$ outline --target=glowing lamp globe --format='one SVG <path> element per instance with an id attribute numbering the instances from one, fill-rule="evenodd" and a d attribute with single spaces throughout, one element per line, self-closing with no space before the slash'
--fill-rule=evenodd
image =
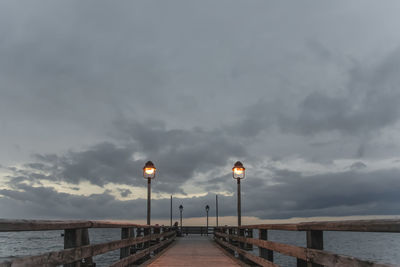
<path id="1" fill-rule="evenodd" d="M 148 178 L 152 179 L 155 178 L 156 170 L 155 166 L 154 165 L 151 161 L 148 161 L 143 168 L 143 177 L 147 179 Z"/>
<path id="2" fill-rule="evenodd" d="M 245 169 L 243 165 L 240 161 L 237 161 L 232 169 L 233 178 L 236 179 L 243 179 L 245 176 Z"/>

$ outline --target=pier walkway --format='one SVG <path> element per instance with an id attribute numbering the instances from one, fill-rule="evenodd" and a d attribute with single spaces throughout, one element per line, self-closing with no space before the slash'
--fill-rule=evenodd
<path id="1" fill-rule="evenodd" d="M 39 220 L 10 220 L 0 219 L 0 232 L 41 231 L 61 231 L 63 237 L 64 249 L 55 251 L 47 251 L 42 254 L 18 257 L 5 255 L 8 259 L 0 263 L 0 267 L 33 266 L 95 267 L 97 263 L 102 266 L 118 267 L 137 266 L 199 266 L 204 267 L 221 266 L 248 266 L 281 267 L 280 263 L 274 262 L 274 255 L 278 253 L 295 258 L 297 267 L 335 267 L 339 266 L 354 267 L 400 267 L 399 262 L 391 263 L 380 263 L 324 250 L 324 243 L 331 235 L 324 236 L 324 232 L 346 231 L 351 232 L 390 233 L 397 236 L 400 232 L 400 220 L 396 219 L 388 220 L 361 220 L 314 222 L 309 222 L 290 224 L 267 224 L 232 226 L 220 226 L 212 228 L 212 233 L 207 236 L 202 235 L 204 226 L 188 226 L 184 232 L 191 233 L 198 233 L 176 238 L 181 231 L 175 228 L 156 225 L 142 225 L 134 224 L 128 221 L 73 221 L 63 220 L 57 221 Z M 269 240 L 268 235 L 269 231 L 286 231 L 303 232 L 306 246 L 300 246 Z M 102 229 L 119 228 L 122 234 L 116 240 L 91 243 L 89 236 L 89 229 Z M 119 255 L 102 262 L 95 256 L 119 250 Z M 371 254 L 382 252 L 381 249 L 375 251 L 371 250 Z M 43 243 L 44 247 L 51 248 L 52 244 L 48 246 Z"/>
<path id="2" fill-rule="evenodd" d="M 224 253 L 221 248 L 219 248 L 211 238 L 198 235 L 191 235 L 180 238 L 178 238 L 176 243 L 164 253 L 157 258 L 148 265 L 149 267 L 174 266 L 199 266 L 203 267 L 205 266 L 209 267 L 216 266 L 220 267 L 223 266 L 242 266 L 235 260 Z"/>

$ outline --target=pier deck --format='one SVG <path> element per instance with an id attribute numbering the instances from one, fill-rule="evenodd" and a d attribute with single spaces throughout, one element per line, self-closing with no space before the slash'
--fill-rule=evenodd
<path id="1" fill-rule="evenodd" d="M 190 235 L 180 238 L 178 238 L 176 243 L 164 253 L 157 258 L 147 266 L 155 267 L 164 266 L 199 266 L 204 267 L 219 266 L 217 267 L 226 266 L 243 266 L 227 255 L 218 247 L 215 244 L 211 238 L 197 235 Z"/>

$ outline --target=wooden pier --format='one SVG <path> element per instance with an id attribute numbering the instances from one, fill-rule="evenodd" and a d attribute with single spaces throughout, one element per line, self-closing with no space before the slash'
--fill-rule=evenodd
<path id="1" fill-rule="evenodd" d="M 222 249 L 218 247 L 212 239 L 203 236 L 195 235 L 189 235 L 182 238 L 179 238 L 176 243 L 171 246 L 168 250 L 149 264 L 148 267 L 179 266 L 207 267 L 238 266 L 242 266 L 232 257 L 228 256 L 226 252 L 224 253 Z"/>
<path id="2" fill-rule="evenodd" d="M 13 258 L 8 261 L 0 262 L 0 267 L 40 266 L 95 267 L 94 256 L 106 253 L 115 250 L 119 250 L 119 256 L 110 266 L 116 267 L 129 266 L 221 266 L 278 266 L 274 261 L 274 252 L 293 257 L 297 259 L 297 267 L 343 266 L 372 267 L 387 267 L 400 266 L 400 262 L 395 265 L 373 262 L 352 257 L 353 256 L 335 254 L 324 250 L 324 231 L 375 232 L 400 233 L 400 220 L 339 221 L 335 222 L 321 222 L 290 224 L 275 224 L 215 227 L 212 234 L 205 236 L 209 231 L 200 226 L 186 228 L 187 232 L 194 232 L 198 235 L 186 235 L 184 230 L 183 237 L 176 238 L 179 228 L 174 229 L 169 227 L 159 226 L 138 225 L 127 222 L 107 221 L 42 221 L 20 220 L 0 220 L 0 232 L 64 230 L 64 250 L 56 251 L 19 258 Z M 269 230 L 300 231 L 305 233 L 307 247 L 301 247 L 267 240 Z M 121 228 L 121 239 L 98 244 L 90 244 L 89 228 Z M 253 247 L 258 247 L 258 255 L 253 252 Z M 258 238 L 252 238 L 257 230 Z"/>

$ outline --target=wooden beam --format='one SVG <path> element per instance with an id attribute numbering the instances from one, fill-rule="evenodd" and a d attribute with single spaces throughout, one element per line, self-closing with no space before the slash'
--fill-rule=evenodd
<path id="1" fill-rule="evenodd" d="M 219 244 L 237 252 L 238 254 L 259 265 L 265 267 L 279 267 L 279 265 L 273 263 L 268 261 L 268 260 L 262 258 L 247 252 L 246 251 L 232 245 L 218 238 L 214 240 Z"/>
<path id="2" fill-rule="evenodd" d="M 143 258 L 150 254 L 153 251 L 161 248 L 171 243 L 174 239 L 176 235 L 175 233 L 172 238 L 163 241 L 155 245 L 145 249 L 141 251 L 122 259 L 119 261 L 110 265 L 110 267 L 123 267 L 127 266 L 132 263 L 137 262 L 138 260 Z"/>
<path id="3" fill-rule="evenodd" d="M 269 260 L 267 261 L 273 262 L 273 251 L 271 250 L 260 247 L 259 250 L 259 256 L 263 258 Z M 262 240 L 268 240 L 268 230 L 263 229 L 259 229 L 259 239 Z"/>
<path id="4" fill-rule="evenodd" d="M 82 228 L 88 228 L 92 227 L 92 223 L 89 221 L 73 221 L 69 220 L 61 221 L 37 220 L 8 220 L 0 219 L 0 232 L 19 231 L 32 231 L 55 230 L 75 229 Z"/>
<path id="5" fill-rule="evenodd" d="M 319 264 L 325 266 L 330 266 L 334 267 L 341 266 L 372 267 L 395 267 L 396 265 L 377 263 L 370 261 L 363 260 L 348 256 L 341 255 L 321 250 L 301 247 L 275 242 L 250 238 L 237 237 L 236 235 L 231 236 L 226 234 L 220 233 L 216 233 L 216 236 L 225 238 L 229 238 L 235 240 L 253 244 L 261 248 L 265 248 L 290 256 L 298 258 L 307 262 L 311 262 Z M 342 264 L 336 264 L 338 263 L 344 263 Z"/>
<path id="6" fill-rule="evenodd" d="M 25 257 L 13 260 L 0 263 L 0 267 L 13 266 L 36 266 L 47 265 L 52 266 L 66 264 L 81 260 L 81 259 L 105 253 L 114 250 L 133 245 L 140 243 L 146 242 L 150 240 L 150 238 L 160 238 L 166 236 L 170 237 L 175 236 L 175 232 L 171 231 L 166 233 L 161 234 L 152 236 L 140 237 L 132 238 L 121 240 L 113 241 L 105 243 L 83 246 L 76 248 L 64 249 L 64 250 L 46 253 L 41 255 Z"/>

